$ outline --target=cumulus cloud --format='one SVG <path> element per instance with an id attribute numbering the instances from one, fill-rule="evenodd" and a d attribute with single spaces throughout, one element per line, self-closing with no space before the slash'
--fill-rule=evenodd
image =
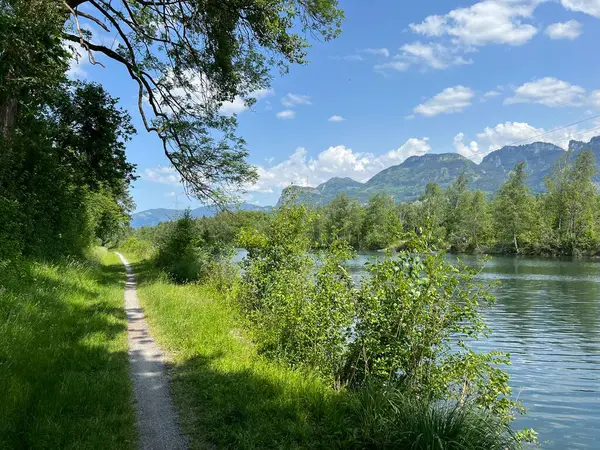
<path id="1" fill-rule="evenodd" d="M 141 179 L 148 181 L 160 183 L 165 184 L 169 184 L 176 185 L 180 183 L 180 177 L 175 168 L 171 167 L 159 167 L 153 168 L 146 168 L 141 176 Z"/>
<path id="2" fill-rule="evenodd" d="M 283 97 L 281 101 L 284 106 L 289 108 L 300 105 L 311 105 L 312 103 L 310 97 L 307 95 L 303 95 L 297 94 L 289 93 Z"/>
<path id="3" fill-rule="evenodd" d="M 581 12 L 595 17 L 600 19 L 600 0 L 561 0 L 561 4 L 567 9 L 573 11 Z"/>
<path id="4" fill-rule="evenodd" d="M 464 138 L 464 133 L 461 132 L 454 137 L 454 145 L 457 153 L 461 154 L 461 155 L 478 163 L 480 162 L 484 155 L 479 151 L 478 142 L 472 141 L 467 145 L 463 142 Z"/>
<path id="5" fill-rule="evenodd" d="M 293 110 L 284 110 L 277 113 L 276 112 L 276 117 L 279 119 L 287 120 L 294 119 L 296 114 L 297 113 Z"/>
<path id="6" fill-rule="evenodd" d="M 556 40 L 559 39 L 563 39 L 574 40 L 582 34 L 582 24 L 574 19 L 569 21 L 560 23 L 554 23 L 548 26 L 545 31 L 545 34 L 552 39 Z"/>
<path id="7" fill-rule="evenodd" d="M 459 133 L 454 138 L 454 145 L 457 152 L 477 163 L 481 161 L 485 156 L 493 151 L 509 145 L 523 145 L 538 141 L 552 143 L 566 150 L 570 140 L 588 141 L 599 133 L 600 121 L 596 120 L 592 125 L 587 124 L 588 129 L 581 129 L 576 126 L 572 126 L 549 132 L 542 128 L 538 128 L 525 122 L 505 122 L 492 127 L 487 127 L 476 135 L 477 140 L 472 141 L 468 144 L 464 143 L 465 134 Z"/>
<path id="8" fill-rule="evenodd" d="M 329 117 L 328 121 L 333 122 L 341 122 L 345 120 L 345 118 L 339 115 L 331 115 L 333 116 Z"/>
<path id="9" fill-rule="evenodd" d="M 527 103 L 536 103 L 551 107 L 578 106 L 582 105 L 584 101 L 585 89 L 579 86 L 551 77 L 546 77 L 523 84 L 514 90 L 514 96 L 509 98 L 505 99 L 504 104 Z"/>
<path id="10" fill-rule="evenodd" d="M 467 7 L 452 10 L 443 16 L 437 15 L 430 16 L 420 23 L 411 23 L 409 26 L 412 31 L 425 36 L 434 37 L 449 36 L 454 44 L 478 47 L 493 44 L 521 45 L 529 41 L 538 31 L 534 25 L 524 22 L 525 19 L 530 19 L 540 1 L 536 0 L 484 0 Z M 566 1 L 582 1 L 580 0 L 562 0 Z"/>
<path id="11" fill-rule="evenodd" d="M 259 180 L 256 184 L 247 188 L 250 191 L 266 193 L 271 193 L 281 189 L 291 184 L 302 186 L 315 186 L 324 182 L 333 177 L 350 177 L 360 181 L 365 181 L 380 171 L 390 166 L 402 163 L 407 157 L 423 155 L 431 149 L 428 138 L 410 138 L 400 147 L 378 156 L 371 153 L 364 153 L 356 152 L 343 145 L 332 146 L 321 152 L 314 158 L 308 157 L 306 149 L 302 147 L 297 148 L 291 156 L 280 163 L 270 167 L 258 167 Z"/>
<path id="12" fill-rule="evenodd" d="M 456 86 L 447 88 L 413 109 L 413 113 L 428 117 L 432 117 L 441 114 L 447 114 L 461 112 L 470 105 L 474 95 L 473 89 L 458 85 Z"/>
<path id="13" fill-rule="evenodd" d="M 402 53 L 399 57 L 414 64 L 418 64 L 435 69 L 444 69 L 452 65 L 472 64 L 472 60 L 466 59 L 462 56 L 457 56 L 454 50 L 438 43 L 423 43 L 417 41 L 412 43 L 403 45 L 401 48 Z"/>
<path id="14" fill-rule="evenodd" d="M 221 106 L 219 110 L 221 114 L 229 116 L 235 114 L 239 114 L 249 109 L 246 101 L 240 96 L 236 96 L 233 101 L 229 102 L 224 102 Z M 266 97 L 274 95 L 274 90 L 270 89 L 262 89 L 251 92 L 248 97 L 253 99 L 260 100 Z"/>

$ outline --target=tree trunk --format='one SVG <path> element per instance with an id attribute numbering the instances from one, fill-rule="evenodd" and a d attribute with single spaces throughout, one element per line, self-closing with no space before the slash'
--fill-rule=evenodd
<path id="1" fill-rule="evenodd" d="M 0 132 L 4 138 L 10 137 L 10 135 L 14 129 L 17 117 L 18 111 L 18 102 L 16 98 L 4 97 L 0 99 Z"/>
<path id="2" fill-rule="evenodd" d="M 516 233 L 513 233 L 513 237 L 515 249 L 517 254 L 519 253 L 519 250 L 517 240 Z"/>

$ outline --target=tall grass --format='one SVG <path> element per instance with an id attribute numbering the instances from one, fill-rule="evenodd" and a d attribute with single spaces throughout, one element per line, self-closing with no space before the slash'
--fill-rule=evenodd
<path id="1" fill-rule="evenodd" d="M 194 449 L 207 447 L 246 449 L 289 448 L 328 448 L 453 449 L 513 449 L 519 446 L 508 429 L 472 409 L 452 408 L 430 405 L 404 397 L 398 392 L 369 388 L 359 391 L 333 391 L 327 382 L 310 373 L 290 369 L 260 356 L 244 331 L 244 320 L 235 304 L 212 286 L 199 284 L 177 285 L 156 274 L 149 264 L 138 260 L 135 266 L 138 277 L 138 294 L 153 333 L 160 344 L 169 352 L 172 363 L 172 388 L 185 432 L 191 436 Z"/>
<path id="2" fill-rule="evenodd" d="M 71 260 L 55 263 L 24 261 L 3 265 L 0 269 L 0 448 L 123 449 L 134 448 L 137 443 L 127 357 L 126 320 L 123 307 L 123 271 L 116 258 L 105 253 L 95 253 L 93 263 Z"/>

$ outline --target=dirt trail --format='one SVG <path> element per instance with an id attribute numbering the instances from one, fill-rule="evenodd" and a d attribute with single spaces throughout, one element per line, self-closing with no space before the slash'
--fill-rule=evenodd
<path id="1" fill-rule="evenodd" d="M 188 448 L 188 442 L 179 427 L 177 416 L 170 394 L 168 377 L 165 370 L 164 354 L 155 342 L 150 333 L 143 311 L 138 302 L 136 291 L 136 282 L 131 266 L 121 254 L 117 253 L 126 268 L 127 280 L 125 291 L 125 308 L 128 324 L 128 334 L 130 373 L 133 384 L 136 403 L 136 411 L 139 436 L 139 447 L 143 450 L 153 450 L 168 449 L 176 450 Z"/>

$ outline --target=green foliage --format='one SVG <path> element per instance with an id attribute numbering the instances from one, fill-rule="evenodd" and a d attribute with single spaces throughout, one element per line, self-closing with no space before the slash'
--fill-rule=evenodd
<path id="1" fill-rule="evenodd" d="M 247 233 L 243 241 L 249 250 L 238 299 L 250 319 L 252 335 L 261 353 L 298 367 L 316 370 L 336 388 L 345 387 L 361 390 L 369 386 L 392 387 L 427 404 L 438 402 L 479 408 L 503 426 L 511 421 L 515 411 L 520 411 L 520 404 L 512 400 L 507 373 L 500 367 L 509 363 L 509 356 L 498 352 L 478 353 L 469 346 L 473 341 L 487 336 L 488 330 L 479 310 L 493 299 L 476 279 L 478 271 L 460 264 L 452 265 L 431 243 L 436 240 L 430 234 L 408 237 L 403 251 L 393 257 L 389 255 L 369 266 L 369 275 L 358 290 L 342 265 L 351 255 L 343 241 L 336 241 L 322 254 L 309 254 L 312 214 L 305 206 L 285 206 L 279 208 L 265 234 Z"/>
<path id="2" fill-rule="evenodd" d="M 568 162 L 568 155 L 557 163 L 552 174 L 547 180 L 548 193 L 544 199 L 545 222 L 550 229 L 550 236 L 546 236 L 549 241 L 548 244 L 557 251 L 565 251 L 572 254 L 594 251 L 598 248 L 599 242 L 598 227 L 599 219 L 597 190 L 592 180 L 597 171 L 597 166 L 592 152 L 588 150 L 579 153 L 573 163 Z"/>
<path id="3" fill-rule="evenodd" d="M 413 237 L 408 240 L 405 249 L 394 257 L 389 256 L 369 266 L 370 277 L 363 281 L 359 295 L 355 334 L 356 338 L 352 344 L 349 381 L 357 385 L 373 379 L 397 385 L 421 398 L 436 400 L 453 400 L 461 404 L 468 400 L 508 421 L 518 405 L 507 398 L 510 394 L 507 374 L 498 367 L 509 362 L 508 355 L 493 352 L 481 355 L 470 348 L 469 343 L 487 335 L 488 331 L 479 309 L 494 300 L 475 278 L 478 271 L 461 264 L 453 265 L 432 245 L 428 236 Z"/>
<path id="4" fill-rule="evenodd" d="M 356 448 L 372 448 L 446 450 L 495 450 L 517 449 L 522 447 L 518 439 L 509 427 L 492 414 L 487 414 L 470 405 L 459 406 L 428 402 L 421 398 L 412 397 L 397 389 L 382 389 L 378 386 L 370 385 L 357 392 L 349 415 L 354 419 L 359 431 L 356 444 Z"/>
<path id="5" fill-rule="evenodd" d="M 285 72 L 291 64 L 304 64 L 309 43 L 305 36 L 314 35 L 328 40 L 338 35 L 343 16 L 335 0 L 250 0 L 241 2 L 236 0 L 208 1 L 160 0 L 148 2 L 99 0 L 95 2 L 67 0 L 63 9 L 64 17 L 70 19 L 64 26 L 64 40 L 82 44 L 124 66 L 135 83 L 140 103 L 146 101 L 151 107 L 139 110 L 146 128 L 162 138 L 164 152 L 181 175 L 189 191 L 201 199 L 225 205 L 238 187 L 256 180 L 256 169 L 246 162 L 247 152 L 245 141 L 236 134 L 237 118 L 221 115 L 220 108 L 226 102 L 241 99 L 249 106 L 254 103 L 253 93 L 270 88 L 271 68 L 276 67 Z M 88 15 L 103 21 L 111 33 L 117 33 L 119 38 L 115 48 L 94 43 L 100 41 L 95 31 L 78 32 L 72 15 L 77 14 L 83 23 Z M 77 6 L 86 8 L 86 17 L 74 10 Z"/>
<path id="6" fill-rule="evenodd" d="M 5 209 L 10 206 L 19 213 L 0 216 L 0 229 L 19 231 L 11 233 L 12 246 L 24 254 L 52 258 L 67 254 L 81 254 L 97 239 L 103 244 L 114 241 L 128 222 L 128 213 L 132 207 L 127 191 L 134 167 L 126 162 L 124 156 L 124 143 L 132 131 L 127 114 L 116 107 L 116 101 L 112 99 L 98 85 L 78 85 L 70 91 L 67 84 L 62 84 L 40 110 L 22 109 L 11 135 L 3 140 L 7 150 L 0 158 L 7 158 L 0 166 L 0 202 Z"/>
<path id="7" fill-rule="evenodd" d="M 369 201 L 365 209 L 364 220 L 362 226 L 362 233 L 364 237 L 364 247 L 367 249 L 385 249 L 398 240 L 401 230 L 401 224 L 392 197 L 384 194 L 375 194 Z"/>
<path id="8" fill-rule="evenodd" d="M 493 417 L 475 409 L 467 403 L 462 408 L 433 404 L 411 397 L 396 389 L 383 389 L 377 384 L 369 385 L 360 390 L 343 389 L 334 391 L 322 380 L 305 371 L 295 370 L 257 354 L 254 337 L 246 333 L 245 307 L 228 300 L 223 293 L 206 284 L 174 285 L 161 278 L 155 280 L 149 272 L 140 271 L 138 294 L 152 328 L 162 346 L 173 355 L 172 387 L 176 404 L 180 409 L 184 430 L 191 438 L 191 447 L 244 448 L 316 448 L 349 449 L 384 448 L 405 450 L 458 449 L 517 449 L 521 447 L 508 428 Z"/>
<path id="9" fill-rule="evenodd" d="M 502 186 L 495 196 L 493 209 L 495 217 L 495 223 L 498 235 L 505 242 L 511 242 L 515 253 L 521 252 L 520 246 L 530 246 L 535 240 L 535 229 L 536 223 L 534 198 L 526 184 L 527 175 L 525 171 L 525 161 L 517 164 L 512 172 L 510 173 L 508 181 Z"/>
<path id="10" fill-rule="evenodd" d="M 202 242 L 194 222 L 188 209 L 181 218 L 174 223 L 170 231 L 159 245 L 156 260 L 157 267 L 163 270 L 174 280 L 178 282 L 184 282 L 197 281 L 205 274 L 206 268 L 206 258 L 202 253 L 201 244 Z"/>

